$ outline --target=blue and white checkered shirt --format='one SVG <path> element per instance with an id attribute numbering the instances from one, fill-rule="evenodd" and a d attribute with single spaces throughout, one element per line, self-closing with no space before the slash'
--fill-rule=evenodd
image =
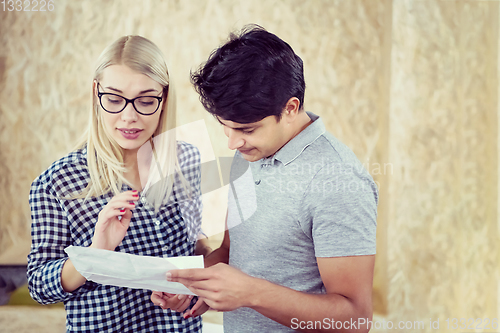
<path id="1" fill-rule="evenodd" d="M 201 332 L 201 317 L 184 319 L 181 313 L 161 309 L 150 301 L 151 291 L 104 285 L 89 281 L 72 292 L 65 292 L 62 287 L 60 276 L 63 265 L 67 259 L 64 249 L 69 246 L 90 246 L 99 213 L 112 197 L 112 193 L 86 200 L 80 199 L 65 199 L 69 193 L 78 193 L 86 187 L 90 178 L 87 167 L 87 152 L 85 148 L 73 152 L 55 162 L 33 182 L 30 192 L 30 199 L 32 224 L 31 229 L 32 242 L 31 251 L 28 257 L 28 279 L 30 294 L 38 302 L 44 304 L 64 302 L 67 315 L 66 326 L 68 332 Z M 201 196 L 193 195 L 190 200 L 163 205 L 157 213 L 143 200 L 137 201 L 126 237 L 114 251 L 124 252 L 137 255 L 167 257 L 194 255 L 195 241 L 190 235 L 199 233 L 201 222 Z M 196 147 L 183 142 L 178 142 L 178 157 L 180 166 L 184 176 L 196 194 L 199 194 L 201 176 L 200 165 L 200 156 Z M 128 185 L 123 185 L 122 191 L 132 190 Z"/>

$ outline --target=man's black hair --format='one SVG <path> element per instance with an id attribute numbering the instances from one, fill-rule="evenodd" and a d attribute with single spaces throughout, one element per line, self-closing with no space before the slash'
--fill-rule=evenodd
<path id="1" fill-rule="evenodd" d="M 301 110 L 304 102 L 305 85 L 302 61 L 288 44 L 275 35 L 256 25 L 246 25 L 238 35 L 232 33 L 228 42 L 212 52 L 207 62 L 201 65 L 197 71 L 191 74 L 191 81 L 200 96 L 200 100 L 208 112 L 217 117 L 238 123 L 251 123 L 259 121 L 266 117 L 273 115 L 279 120 L 288 100 L 293 97 L 299 98 Z"/>

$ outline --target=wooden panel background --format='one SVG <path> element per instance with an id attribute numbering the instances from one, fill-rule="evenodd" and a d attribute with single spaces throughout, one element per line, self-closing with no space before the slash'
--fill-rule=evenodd
<path id="1" fill-rule="evenodd" d="M 391 134 L 389 159 L 396 162 L 390 186 L 391 208 L 388 231 L 388 241 L 389 313 L 394 320 L 400 317 L 410 320 L 428 317 L 490 318 L 497 317 L 498 245 L 497 215 L 498 169 L 497 161 L 498 63 L 498 2 L 401 2 L 395 1 L 393 6 L 394 18 L 393 36 L 390 122 Z"/>
<path id="2" fill-rule="evenodd" d="M 31 181 L 53 162 L 71 149 L 86 123 L 90 105 L 91 79 L 95 60 L 105 46 L 124 34 L 140 34 L 153 40 L 164 52 L 177 89 L 180 125 L 204 119 L 216 156 L 230 156 L 222 129 L 202 108 L 189 82 L 189 73 L 207 58 L 212 49 L 224 42 L 229 32 L 249 23 L 257 23 L 286 40 L 304 60 L 307 86 L 305 108 L 323 117 L 329 131 L 351 147 L 379 184 L 378 252 L 374 285 L 374 305 L 379 320 L 406 321 L 423 320 L 426 327 L 419 332 L 432 332 L 428 318 L 441 319 L 440 331 L 451 332 L 443 321 L 448 318 L 498 318 L 499 236 L 498 126 L 499 8 L 497 1 L 337 0 L 226 0 L 64 1 L 57 1 L 53 12 L 0 12 L 0 224 L 0 263 L 25 262 L 29 247 L 29 208 L 27 200 Z M 206 197 L 204 218 L 212 223 L 224 218 L 225 194 L 223 189 Z"/>

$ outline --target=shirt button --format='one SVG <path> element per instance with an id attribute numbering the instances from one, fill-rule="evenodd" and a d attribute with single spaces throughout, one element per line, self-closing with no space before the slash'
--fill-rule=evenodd
<path id="1" fill-rule="evenodd" d="M 146 204 L 146 198 L 145 197 L 141 197 L 140 201 L 144 204 Z"/>
<path id="2" fill-rule="evenodd" d="M 154 219 L 154 223 L 158 226 L 162 223 L 157 219 Z"/>

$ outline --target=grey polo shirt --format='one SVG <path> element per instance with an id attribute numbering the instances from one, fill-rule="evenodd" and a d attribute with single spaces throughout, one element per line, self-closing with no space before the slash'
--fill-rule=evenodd
<path id="1" fill-rule="evenodd" d="M 325 130 L 322 120 L 312 113 L 307 113 L 313 122 L 271 157 L 248 163 L 237 151 L 231 169 L 228 208 L 228 223 L 230 239 L 230 255 L 229 264 L 252 276 L 262 278 L 277 284 L 308 293 L 326 293 L 318 269 L 316 257 L 332 257 L 376 254 L 376 223 L 378 192 L 372 178 L 351 150 Z M 224 314 L 224 332 L 288 332 L 293 330 L 265 317 L 250 308 L 242 308 Z"/>

